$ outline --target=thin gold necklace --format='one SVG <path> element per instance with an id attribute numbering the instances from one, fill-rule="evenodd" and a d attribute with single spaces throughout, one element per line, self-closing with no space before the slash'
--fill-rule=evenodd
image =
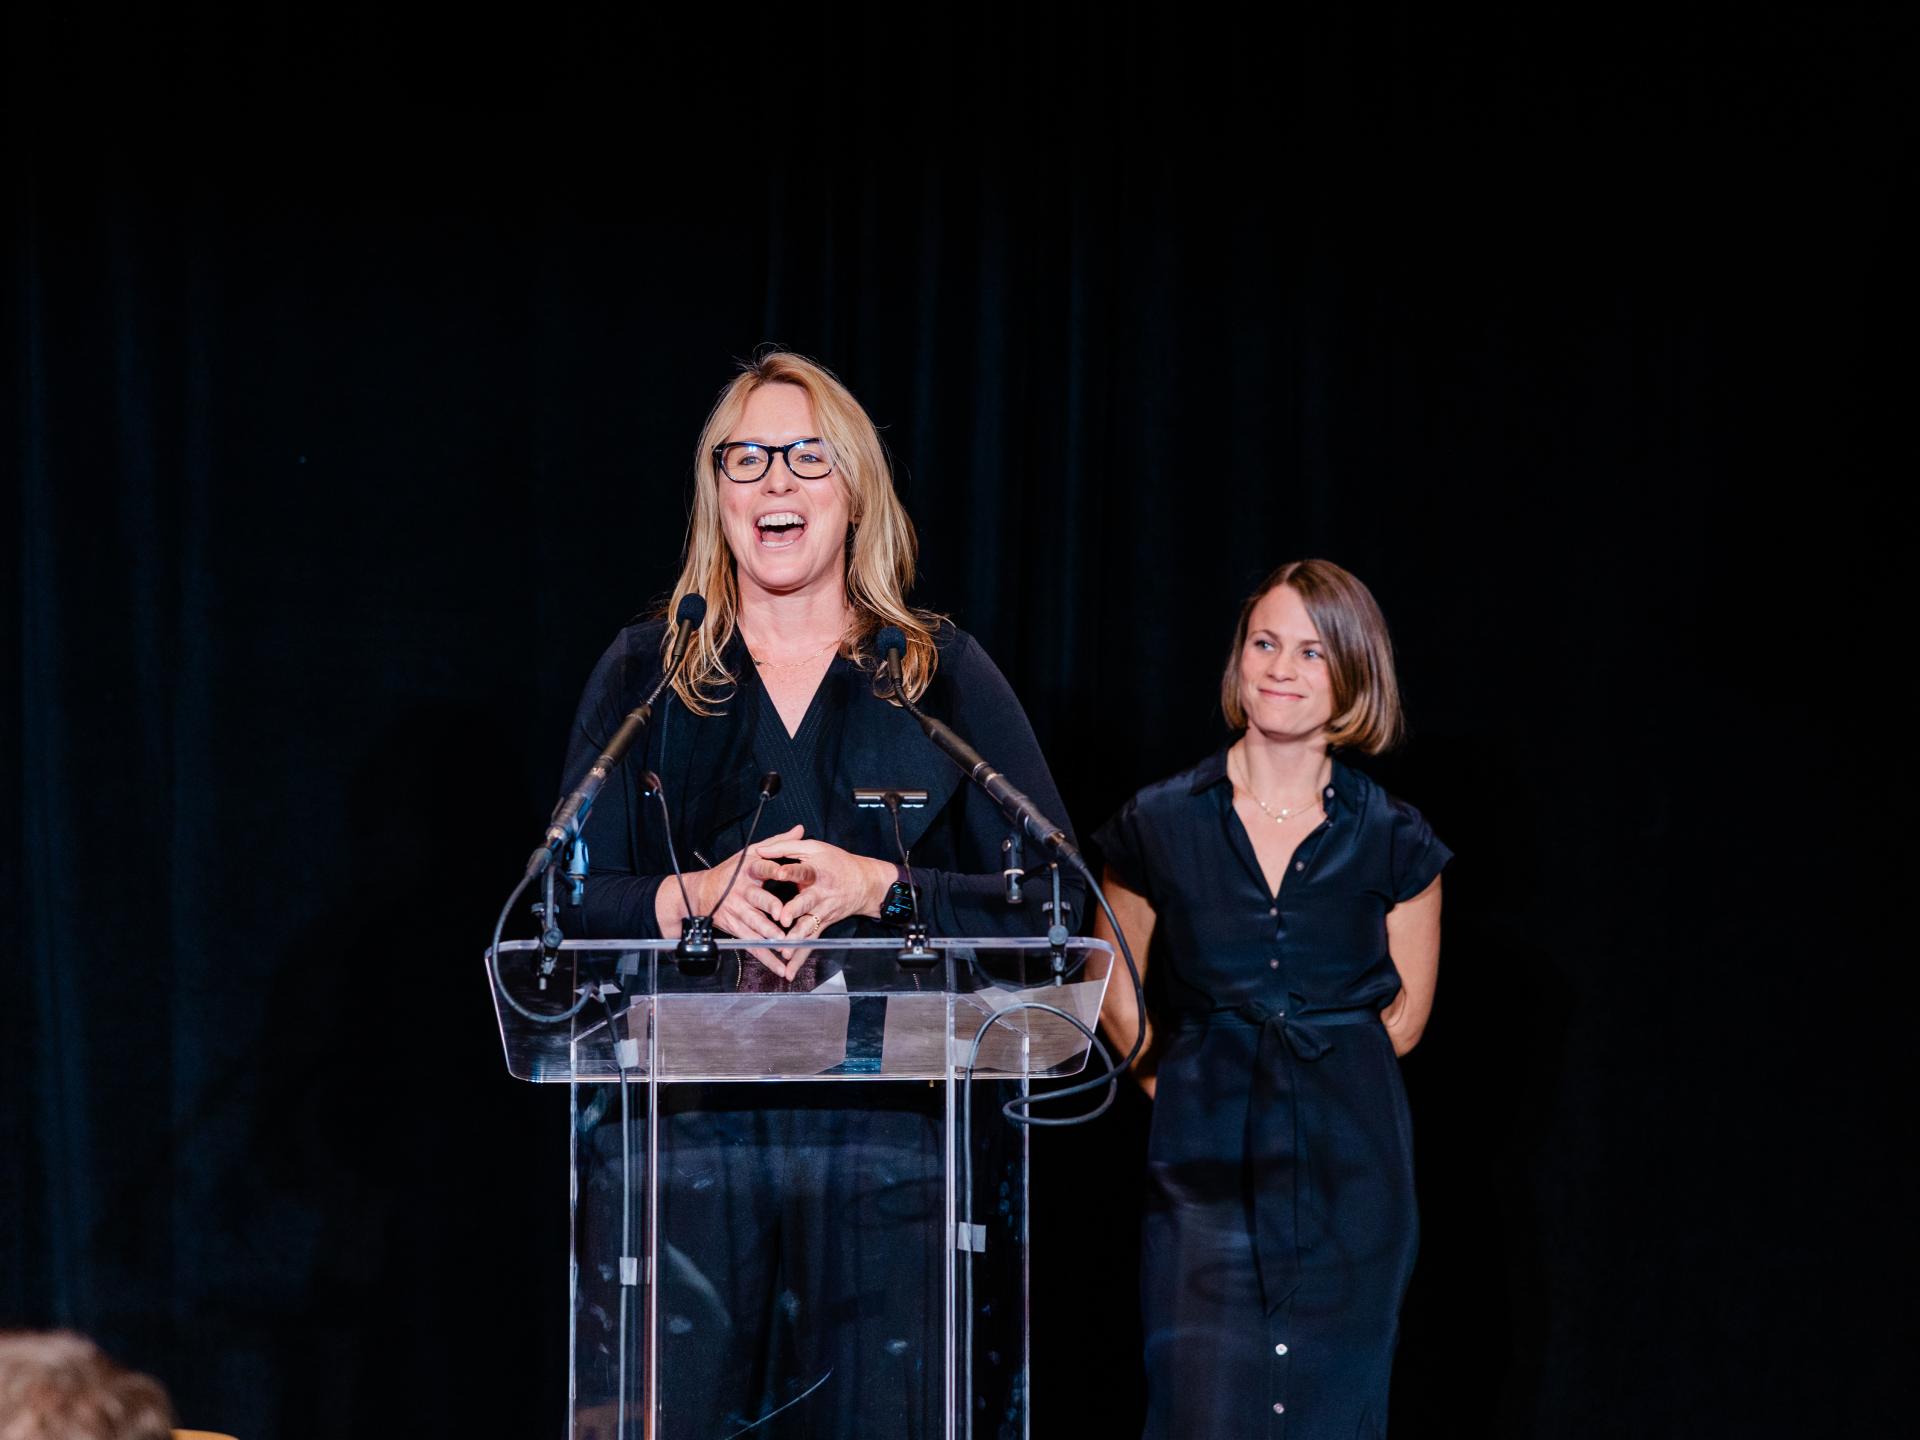
<path id="1" fill-rule="evenodd" d="M 810 654 L 799 659 L 786 662 L 775 662 L 763 660 L 756 656 L 752 657 L 757 667 L 770 670 L 782 670 L 799 668 L 817 659 L 829 650 L 839 645 L 842 637 L 836 636 Z"/>
<path id="2" fill-rule="evenodd" d="M 1317 793 L 1312 803 L 1277 809 L 1269 807 L 1249 783 L 1234 779 L 1230 764 L 1229 769 L 1229 779 L 1246 793 L 1266 816 L 1277 824 L 1283 824 L 1291 817 L 1319 807 L 1320 799 Z"/>

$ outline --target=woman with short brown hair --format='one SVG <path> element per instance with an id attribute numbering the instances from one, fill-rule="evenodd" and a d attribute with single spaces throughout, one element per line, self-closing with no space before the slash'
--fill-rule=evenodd
<path id="1" fill-rule="evenodd" d="M 1396 1060 L 1418 1041 L 1432 1004 L 1439 952 L 1440 873 L 1452 855 L 1419 815 L 1344 761 L 1346 753 L 1375 754 L 1397 741 L 1403 725 L 1390 641 L 1377 604 L 1360 580 L 1326 560 L 1303 560 L 1278 568 L 1244 603 L 1222 682 L 1222 707 L 1239 738 L 1196 767 L 1139 792 L 1096 837 L 1106 860 L 1106 890 L 1143 968 L 1161 971 L 1165 999 L 1143 1084 L 1156 1101 L 1149 1153 L 1142 1264 L 1150 1438 L 1382 1436 L 1400 1304 L 1412 1267 L 1417 1231 L 1409 1118 Z M 1118 1047 L 1130 1048 L 1141 1024 L 1131 987 L 1112 986 L 1101 1023 Z"/>

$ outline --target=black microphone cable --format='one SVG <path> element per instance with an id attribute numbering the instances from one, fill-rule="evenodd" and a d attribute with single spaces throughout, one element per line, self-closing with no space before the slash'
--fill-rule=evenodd
<path id="1" fill-rule="evenodd" d="M 711 976 L 718 968 L 718 951 L 713 939 L 713 916 L 730 894 L 741 873 L 766 806 L 781 789 L 781 777 L 775 770 L 761 776 L 759 800 L 731 875 L 711 911 L 703 915 L 694 915 L 672 840 L 672 827 L 659 777 L 650 772 L 645 778 L 661 806 L 670 862 L 678 882 L 685 910 L 680 940 L 676 948 L 676 959 L 683 974 L 699 977 Z"/>
<path id="2" fill-rule="evenodd" d="M 779 772 L 769 771 L 762 776 L 758 803 L 732 873 L 725 888 L 712 909 L 716 913 L 738 881 L 766 805 L 773 798 L 779 794 L 782 782 Z"/>
<path id="3" fill-rule="evenodd" d="M 974 1318 L 971 1253 L 979 1246 L 974 1237 L 974 1172 L 971 1139 L 971 1103 L 979 1052 L 989 1028 L 1018 1012 L 1039 1012 L 1058 1016 L 1090 1041 L 1090 1053 L 1097 1049 L 1106 1069 L 1087 1080 L 1038 1095 L 1029 1093 L 1014 1096 L 1001 1105 L 1001 1114 L 1014 1126 L 1061 1128 L 1087 1123 L 1105 1113 L 1117 1100 L 1120 1081 L 1141 1053 L 1146 1032 L 1146 1015 L 1140 975 L 1125 934 L 1102 889 L 1076 851 L 1070 859 L 1087 881 L 1114 931 L 1135 993 L 1138 1022 L 1135 1039 L 1123 1062 L 1118 1065 L 1095 1030 L 1060 1007 L 1036 1001 L 1018 1002 L 988 1016 L 977 1029 L 964 1067 L 961 1100 L 961 1173 L 959 1233 L 966 1238 L 967 1262 L 965 1268 L 967 1345 L 971 1349 Z M 1039 1116 L 1030 1112 L 1034 1104 L 1087 1092 L 1104 1086 L 1107 1094 L 1088 1112 L 1063 1117 Z"/>
<path id="4" fill-rule="evenodd" d="M 538 1024 L 563 1024 L 577 1016 L 591 997 L 590 985 L 572 1005 L 556 1013 L 528 1009 L 507 992 L 500 972 L 499 949 L 508 915 L 529 884 L 548 870 L 565 848 L 577 840 L 601 787 L 652 718 L 653 705 L 685 660 L 693 632 L 703 622 L 707 608 L 704 597 L 694 592 L 681 598 L 674 621 L 678 633 L 670 659 L 648 697 L 629 714 L 581 783 L 556 808 L 541 846 L 532 853 L 522 878 L 509 895 L 496 920 L 486 958 L 495 992 L 519 1017 Z"/>
<path id="5" fill-rule="evenodd" d="M 535 877 L 532 872 L 523 876 L 510 894 L 497 917 L 487 955 L 488 964 L 496 995 L 516 1014 L 522 1018 L 537 1024 L 561 1024 L 569 1021 L 578 1015 L 592 999 L 598 987 L 591 984 L 582 986 L 578 997 L 573 1004 L 560 1011 L 544 1012 L 529 1009 L 514 998 L 505 987 L 500 968 L 499 951 L 506 920 L 514 905 Z"/>
<path id="6" fill-rule="evenodd" d="M 632 1036 L 631 1007 L 628 1011 L 628 1039 L 620 1041 L 614 1011 L 607 997 L 607 988 L 595 986 L 590 993 L 597 993 L 606 1017 L 607 1036 L 617 1069 L 620 1106 L 621 1164 L 621 1234 L 618 1261 L 620 1272 L 618 1323 L 616 1436 L 625 1435 L 629 1402 L 628 1338 L 631 1302 L 638 1279 L 638 1260 L 633 1247 L 633 1193 L 632 1170 L 634 1151 L 630 1088 L 639 1065 L 638 1043 Z"/>
<path id="7" fill-rule="evenodd" d="M 1056 1015 L 1086 1037 L 1105 1063 L 1105 1069 L 1090 1078 L 1059 1089 L 1013 1097 L 1000 1107 L 1009 1122 L 1019 1125 L 1062 1127 L 1086 1123 L 1104 1113 L 1117 1099 L 1119 1081 L 1139 1057 L 1147 1028 L 1144 989 L 1132 950 L 1100 884 L 1078 850 L 1038 808 L 946 726 L 922 713 L 907 693 L 900 661 L 906 639 L 898 626 L 886 626 L 874 638 L 890 693 L 920 724 L 927 736 L 1018 824 L 1085 879 L 1114 930 L 1135 996 L 1138 1022 L 1136 1037 L 1124 1060 L 1117 1063 L 1094 1029 L 1059 1007 L 1036 1001 L 1018 1002 L 986 1017 L 974 1036 L 965 1073 L 968 1084 L 963 1097 L 963 1116 L 970 1113 L 971 1080 L 987 1030 L 1016 1014 L 1033 1011 Z M 1031 1106 L 1103 1088 L 1107 1091 L 1097 1107 L 1080 1115 L 1057 1117 L 1031 1114 Z"/>
<path id="8" fill-rule="evenodd" d="M 918 723 L 929 740 L 1001 808 L 1008 818 L 1061 860 L 1070 860 L 1079 854 L 1063 828 L 1046 817 L 1034 803 L 949 726 L 922 711 L 907 692 L 900 659 L 905 646 L 905 635 L 896 625 L 882 628 L 874 640 L 891 692 L 878 698 L 896 699 Z"/>
<path id="9" fill-rule="evenodd" d="M 658 802 L 662 813 L 662 826 L 670 865 L 682 899 L 684 909 L 688 918 L 693 918 L 694 910 L 686 886 L 674 843 L 672 822 L 664 795 L 664 784 L 656 772 L 648 771 L 642 775 L 643 799 L 653 799 Z"/>
<path id="10" fill-rule="evenodd" d="M 705 599 L 696 593 L 682 597 L 675 619 L 676 636 L 671 652 L 660 678 L 646 698 L 626 716 L 606 748 L 572 792 L 556 808 L 542 842 L 529 857 L 527 873 L 535 876 L 552 864 L 578 836 L 603 784 L 653 717 L 653 705 L 674 678 L 689 651 L 692 635 L 704 618 L 707 609 Z"/>

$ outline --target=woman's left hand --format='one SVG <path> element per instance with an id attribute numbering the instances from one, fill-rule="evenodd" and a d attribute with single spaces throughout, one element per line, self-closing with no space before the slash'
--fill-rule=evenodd
<path id="1" fill-rule="evenodd" d="M 776 878 L 798 884 L 798 891 L 773 918 L 795 939 L 814 939 L 839 921 L 853 915 L 878 916 L 887 893 L 897 877 L 896 867 L 886 862 L 855 854 L 820 840 L 799 840 L 779 845 L 779 858 L 790 861 Z"/>

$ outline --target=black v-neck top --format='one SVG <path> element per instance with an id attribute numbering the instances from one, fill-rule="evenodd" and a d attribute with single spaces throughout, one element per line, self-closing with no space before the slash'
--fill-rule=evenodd
<path id="1" fill-rule="evenodd" d="M 752 751 L 760 770 L 778 772 L 782 777 L 781 791 L 768 802 L 758 830 L 761 835 L 779 834 L 799 823 L 807 836 L 818 836 L 825 831 L 825 809 L 816 759 L 835 666 L 850 666 L 844 658 L 837 655 L 811 698 L 797 730 L 790 735 L 772 697 L 763 684 L 755 687 L 757 700 Z"/>
<path id="2" fill-rule="evenodd" d="M 757 826 L 756 839 L 802 822 L 806 835 L 867 856 L 895 862 L 899 853 L 888 811 L 854 806 L 856 786 L 927 790 L 928 806 L 900 813 L 923 915 L 935 936 L 1044 934 L 1045 871 L 1035 862 L 1019 907 L 1005 903 L 1000 844 L 1012 828 L 1000 810 L 927 740 L 910 714 L 872 695 L 872 674 L 843 657 L 833 659 L 797 736 L 788 736 L 737 633 L 723 656 L 737 686 L 716 715 L 696 716 L 668 690 L 643 741 L 604 787 L 583 828 L 590 858 L 584 912 L 563 907 L 563 922 L 573 935 L 656 939 L 655 892 L 671 875 L 659 802 L 641 799 L 636 778 L 650 769 L 662 777 L 678 855 L 687 868 L 722 862 L 744 845 L 764 772 L 779 770 L 783 787 Z M 940 663 L 920 707 L 952 726 L 1070 834 L 1073 828 L 1023 709 L 998 669 L 969 634 L 946 625 L 936 637 Z M 564 776 L 568 791 L 584 775 L 628 712 L 642 701 L 660 676 L 663 621 L 649 621 L 621 630 L 588 681 L 573 725 Z M 827 931 L 834 938 L 896 934 L 878 920 L 852 916 Z M 1062 877 L 1076 924 L 1084 914 L 1084 883 L 1070 873 Z"/>

